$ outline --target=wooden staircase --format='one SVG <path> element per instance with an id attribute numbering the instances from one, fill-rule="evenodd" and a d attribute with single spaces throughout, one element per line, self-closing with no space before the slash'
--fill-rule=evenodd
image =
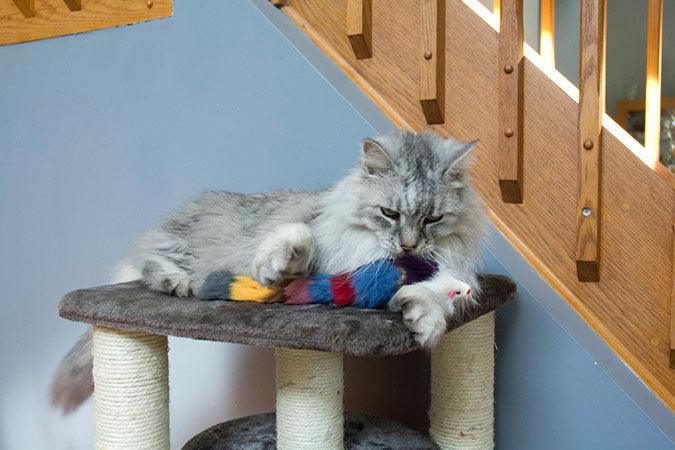
<path id="1" fill-rule="evenodd" d="M 589 145 L 580 132 L 578 90 L 528 45 L 523 46 L 523 59 L 509 71 L 522 78 L 515 95 L 505 96 L 503 58 L 500 64 L 499 19 L 476 0 L 342 0 L 288 0 L 281 8 L 372 100 L 399 127 L 415 130 L 430 128 L 445 136 L 481 140 L 475 152 L 474 182 L 490 212 L 492 222 L 525 258 L 672 411 L 675 407 L 675 378 L 669 366 L 671 346 L 671 302 L 673 287 L 673 176 L 665 168 L 651 165 L 649 153 L 601 110 L 582 116 L 591 129 L 595 119 L 599 137 Z M 597 225 L 590 236 L 597 249 L 595 263 L 597 281 L 587 282 L 578 270 L 580 225 L 584 216 L 581 199 L 589 176 L 598 189 L 591 215 Z M 504 178 L 510 172 L 515 175 L 516 187 L 504 196 Z M 584 5 L 602 5 L 604 0 L 584 0 Z M 503 158 L 512 158 L 513 165 L 504 170 Z M 601 64 L 592 70 L 604 78 Z M 513 119 L 517 125 L 505 128 L 505 121 Z M 509 32 L 518 38 L 518 25 Z M 596 47 L 596 62 L 603 57 Z M 511 54 L 519 58 L 518 48 Z"/>

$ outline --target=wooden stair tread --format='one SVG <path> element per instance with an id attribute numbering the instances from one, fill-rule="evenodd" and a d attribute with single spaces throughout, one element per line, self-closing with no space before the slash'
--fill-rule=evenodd
<path id="1" fill-rule="evenodd" d="M 399 313 L 383 310 L 370 310 L 328 305 L 293 305 L 222 301 L 202 301 L 191 298 L 179 298 L 149 290 L 138 281 L 76 290 L 65 295 L 59 303 L 59 314 L 67 319 L 105 327 L 156 334 L 261 346 L 319 350 L 365 356 L 398 355 L 417 349 L 411 333 L 405 326 Z M 493 275 L 480 276 L 481 291 L 477 305 L 463 309 L 463 313 L 448 324 L 448 332 L 491 311 L 511 300 L 516 295 L 516 286 L 508 277 Z"/>

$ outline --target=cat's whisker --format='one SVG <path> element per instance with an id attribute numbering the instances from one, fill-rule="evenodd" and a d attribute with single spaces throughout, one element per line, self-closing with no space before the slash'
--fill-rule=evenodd
<path id="1" fill-rule="evenodd" d="M 474 263 L 471 259 L 457 253 L 450 249 L 443 249 L 448 253 L 453 257 L 464 262 Z M 437 255 L 436 256 L 441 259 L 443 263 L 451 267 L 457 264 L 453 264 L 436 250 L 434 250 L 430 253 Z"/>

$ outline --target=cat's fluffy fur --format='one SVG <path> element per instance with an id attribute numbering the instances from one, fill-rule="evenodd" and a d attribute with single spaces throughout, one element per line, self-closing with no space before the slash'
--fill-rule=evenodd
<path id="1" fill-rule="evenodd" d="M 431 280 L 402 288 L 390 302 L 390 308 L 402 311 L 404 319 L 420 344 L 426 347 L 433 346 L 444 332 L 447 316 L 454 313 L 453 303 L 446 298 L 449 291 L 459 291 L 465 298 L 475 287 L 475 271 L 484 221 L 483 209 L 469 181 L 466 156 L 475 143 L 465 143 L 427 133 L 397 132 L 364 141 L 359 165 L 332 188 L 316 192 L 281 192 L 247 195 L 224 192 L 207 192 L 139 239 L 119 266 L 113 281 L 120 282 L 141 279 L 151 288 L 179 296 L 192 296 L 210 272 L 220 270 L 253 276 L 263 283 L 271 283 L 281 278 L 314 272 L 337 273 L 351 270 L 377 259 L 396 257 L 406 248 L 412 253 L 427 256 L 439 261 L 440 273 Z M 91 386 L 90 379 L 82 381 L 82 367 L 90 367 L 90 351 L 81 352 L 79 362 L 72 351 L 58 372 L 53 398 L 59 406 L 72 408 L 73 404 L 82 400 L 82 390 L 75 383 Z"/>

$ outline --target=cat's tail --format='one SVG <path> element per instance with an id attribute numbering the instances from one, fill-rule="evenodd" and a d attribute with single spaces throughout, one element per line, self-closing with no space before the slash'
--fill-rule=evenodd
<path id="1" fill-rule="evenodd" d="M 94 384 L 92 370 L 93 366 L 92 345 L 92 334 L 91 330 L 84 333 L 61 361 L 54 376 L 51 387 L 51 402 L 53 406 L 62 410 L 65 415 L 78 408 L 93 392 Z"/>
<path id="2" fill-rule="evenodd" d="M 83 334 L 60 362 L 53 379 L 50 391 L 51 404 L 66 414 L 75 410 L 92 395 L 94 387 L 93 374 L 93 356 L 92 352 L 93 342 L 93 334 L 91 330 Z M 141 274 L 125 261 L 115 269 L 112 279 L 112 283 L 119 283 L 141 279 Z"/>

